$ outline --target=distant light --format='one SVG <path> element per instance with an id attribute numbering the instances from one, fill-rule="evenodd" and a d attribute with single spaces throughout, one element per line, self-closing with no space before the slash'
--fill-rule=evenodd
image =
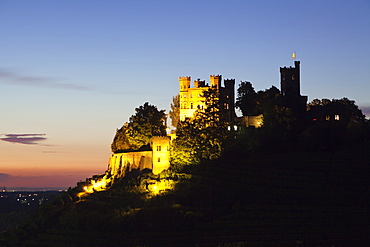
<path id="1" fill-rule="evenodd" d="M 292 59 L 296 59 L 296 52 L 293 52 L 292 55 Z"/>
<path id="2" fill-rule="evenodd" d="M 313 121 L 317 121 L 316 117 L 315 119 L 314 117 Z"/>

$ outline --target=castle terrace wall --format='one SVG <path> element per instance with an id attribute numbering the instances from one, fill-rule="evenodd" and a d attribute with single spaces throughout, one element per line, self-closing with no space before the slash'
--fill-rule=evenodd
<path id="1" fill-rule="evenodd" d="M 117 178 L 125 176 L 127 172 L 131 171 L 134 169 L 138 169 L 142 170 L 147 169 L 153 170 L 152 151 L 130 151 L 132 152 L 113 153 L 110 158 L 108 168 L 108 173 L 112 176 Z"/>

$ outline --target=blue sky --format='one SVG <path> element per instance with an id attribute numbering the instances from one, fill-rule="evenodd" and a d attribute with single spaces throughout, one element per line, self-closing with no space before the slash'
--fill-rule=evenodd
<path id="1" fill-rule="evenodd" d="M 297 60 L 301 60 L 301 94 L 309 96 L 310 101 L 315 98 L 338 98 L 347 97 L 353 100 L 370 116 L 370 2 L 361 0 L 351 1 L 239 1 L 235 0 L 215 1 L 46 1 L 4 1 L 0 2 L 0 78 L 1 106 L 0 138 L 6 138 L 6 134 L 17 134 L 19 138 L 35 138 L 39 141 L 29 143 L 0 141 L 0 172 L 6 180 L 0 181 L 6 184 L 34 176 L 40 181 L 56 174 L 61 175 L 60 184 L 69 187 L 68 183 L 105 171 L 110 152 L 110 144 L 117 129 L 134 113 L 135 108 L 147 101 L 161 109 L 168 110 L 171 99 L 179 90 L 177 79 L 181 75 L 208 80 L 210 74 L 221 74 L 225 78 L 235 78 L 237 82 L 249 80 L 256 90 L 263 90 L 274 85 L 279 88 L 279 67 L 292 66 L 291 52 L 297 51 Z M 70 179 L 63 180 L 63 175 Z"/>

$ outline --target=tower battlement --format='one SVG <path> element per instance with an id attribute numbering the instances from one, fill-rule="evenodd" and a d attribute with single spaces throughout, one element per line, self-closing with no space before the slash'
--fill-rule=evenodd
<path id="1" fill-rule="evenodd" d="M 177 78 L 180 80 L 190 80 L 191 78 L 191 76 L 181 76 Z"/>
<path id="2" fill-rule="evenodd" d="M 214 88 L 220 88 L 221 86 L 222 76 L 220 75 L 210 75 L 210 86 Z"/>
<path id="3" fill-rule="evenodd" d="M 184 77 L 179 77 L 180 91 L 184 90 L 188 90 L 186 89 L 190 88 L 191 78 L 190 76 L 182 76 Z"/>
<path id="4" fill-rule="evenodd" d="M 168 136 L 153 136 L 152 139 L 153 142 L 165 140 L 170 140 L 170 137 Z"/>
<path id="5" fill-rule="evenodd" d="M 281 81 L 281 91 L 282 95 L 293 95 L 300 96 L 300 61 L 294 61 L 295 67 L 280 67 Z"/>
<path id="6" fill-rule="evenodd" d="M 224 84 L 225 88 L 230 88 L 230 89 L 235 87 L 235 79 L 224 79 Z"/>

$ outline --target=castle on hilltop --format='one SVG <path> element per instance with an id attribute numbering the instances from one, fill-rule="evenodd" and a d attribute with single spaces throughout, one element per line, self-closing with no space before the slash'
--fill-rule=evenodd
<path id="1" fill-rule="evenodd" d="M 206 105 L 203 93 L 210 89 L 217 90 L 222 113 L 221 116 L 229 123 L 235 125 L 242 125 L 246 127 L 261 127 L 263 124 L 263 115 L 237 117 L 235 113 L 235 79 L 224 79 L 224 86 L 221 85 L 222 79 L 222 75 L 211 75 L 209 84 L 202 80 L 198 79 L 194 81 L 193 87 L 191 87 L 191 76 L 178 77 L 180 89 L 180 120 L 182 121 L 188 118 L 192 118 L 198 109 L 205 109 Z M 170 167 L 170 154 L 171 136 L 152 137 L 151 147 L 146 150 L 126 151 L 122 151 L 113 153 L 110 158 L 107 172 L 112 177 L 123 177 L 128 172 L 134 169 L 144 170 L 149 168 L 156 175 Z M 295 60 L 295 67 L 280 67 L 281 83 L 281 95 L 285 98 L 286 106 L 292 108 L 298 115 L 306 113 L 307 96 L 300 95 L 300 62 Z"/>

